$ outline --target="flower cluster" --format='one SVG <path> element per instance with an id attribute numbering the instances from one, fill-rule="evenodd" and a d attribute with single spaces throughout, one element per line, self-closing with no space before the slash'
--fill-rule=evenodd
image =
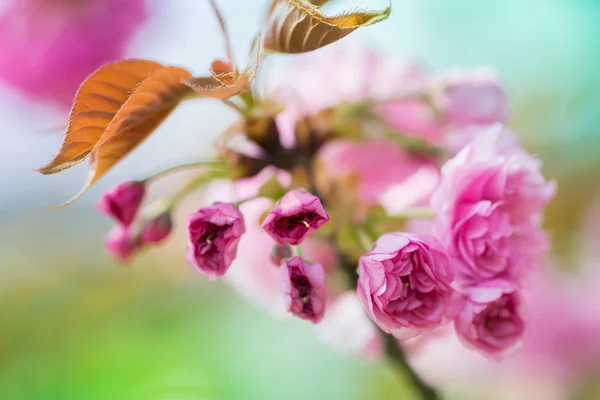
<path id="1" fill-rule="evenodd" d="M 240 119 L 233 127 L 244 135 L 243 146 L 234 146 L 229 131 L 220 138 L 215 171 L 199 163 L 206 170 L 184 190 L 194 189 L 215 178 L 229 177 L 239 195 L 229 202 L 217 201 L 190 214 L 187 220 L 188 247 L 186 259 L 195 271 L 213 281 L 222 277 L 243 294 L 272 309 L 284 311 L 317 325 L 317 334 L 343 351 L 375 357 L 384 349 L 381 331 L 402 342 L 451 322 L 465 344 L 495 358 L 520 344 L 527 324 L 521 295 L 524 279 L 539 263 L 549 243 L 541 226 L 543 210 L 556 189 L 541 176 L 539 161 L 525 151 L 504 124 L 507 112 L 506 97 L 493 74 L 487 70 L 453 72 L 430 77 L 418 66 L 405 66 L 364 49 L 338 50 L 298 59 L 297 65 L 287 66 L 285 77 L 266 89 L 264 99 L 246 91 Z M 125 260 L 145 246 L 165 240 L 171 229 L 170 211 L 187 192 L 181 192 L 151 208 L 148 216 L 137 217 L 148 181 L 123 183 L 103 197 L 97 208 L 120 223 L 107 239 L 107 248 L 116 258 Z M 341 64 L 348 70 L 338 74 L 321 74 Z"/>

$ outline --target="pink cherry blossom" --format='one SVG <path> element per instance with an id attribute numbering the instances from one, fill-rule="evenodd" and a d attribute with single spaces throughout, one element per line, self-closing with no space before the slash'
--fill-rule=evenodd
<path id="1" fill-rule="evenodd" d="M 129 228 L 119 225 L 112 229 L 108 234 L 105 241 L 105 249 L 112 257 L 121 262 L 126 262 L 130 260 L 134 254 L 140 250 L 143 246 L 143 242 L 139 234 Z"/>
<path id="2" fill-rule="evenodd" d="M 288 311 L 297 317 L 303 319 L 310 321 L 316 324 L 322 320 L 325 314 L 326 301 L 328 296 L 328 292 L 325 282 L 325 269 L 319 264 L 312 264 L 300 257 L 295 256 L 287 260 L 283 266 L 279 269 L 282 278 L 285 301 Z"/>
<path id="3" fill-rule="evenodd" d="M 130 226 L 137 214 L 140 206 L 144 198 L 145 192 L 145 186 L 144 182 L 138 181 L 125 181 L 105 193 L 96 205 L 97 210 L 112 218 L 116 221 L 125 226 Z"/>
<path id="4" fill-rule="evenodd" d="M 381 329 L 402 340 L 417 336 L 425 330 L 435 328 L 441 325 L 449 311 L 450 301 L 453 292 L 450 286 L 454 273 L 442 244 L 432 236 L 401 233 L 389 233 L 381 236 L 376 242 L 372 251 L 362 256 L 359 261 L 359 276 L 357 292 L 368 314 Z"/>
<path id="5" fill-rule="evenodd" d="M 500 293 L 498 297 L 483 302 L 479 302 L 467 297 L 462 298 L 459 312 L 455 319 L 455 328 L 459 337 L 466 345 L 474 348 L 489 356 L 499 357 L 515 349 L 523 341 L 526 325 L 523 313 L 522 301 L 518 291 Z"/>
<path id="6" fill-rule="evenodd" d="M 509 286 L 518 287 L 523 276 L 537 265 L 541 256 L 548 247 L 547 238 L 540 226 L 543 210 L 555 191 L 555 184 L 546 182 L 540 171 L 541 163 L 524 151 L 519 145 L 515 137 L 499 123 L 478 136 L 456 156 L 442 167 L 442 183 L 433 195 L 431 206 L 437 214 L 434 231 L 442 240 L 456 264 L 458 285 L 467 290 L 488 281 L 504 280 Z"/>
<path id="7" fill-rule="evenodd" d="M 229 203 L 215 203 L 214 205 L 200 209 L 188 217 L 188 243 L 187 260 L 200 274 L 205 275 L 211 280 L 217 279 L 225 274 L 236 256 L 239 240 L 245 230 L 244 219 L 237 207 Z"/>
<path id="8" fill-rule="evenodd" d="M 146 8 L 144 0 L 15 0 L 0 18 L 0 79 L 32 98 L 46 100 L 66 106 L 70 105 L 78 87 L 85 78 L 104 63 L 122 58 L 128 43 L 138 28 L 146 20 Z"/>
<path id="9" fill-rule="evenodd" d="M 166 239 L 170 234 L 173 228 L 170 211 L 168 211 L 159 215 L 144 222 L 142 230 L 142 240 L 146 243 L 159 243 Z"/>
<path id="10" fill-rule="evenodd" d="M 269 213 L 262 224 L 263 229 L 280 245 L 297 245 L 303 242 L 306 237 L 312 232 L 318 229 L 324 224 L 329 221 L 329 217 L 323 207 L 319 198 L 305 191 L 295 189 L 288 192 Z"/>

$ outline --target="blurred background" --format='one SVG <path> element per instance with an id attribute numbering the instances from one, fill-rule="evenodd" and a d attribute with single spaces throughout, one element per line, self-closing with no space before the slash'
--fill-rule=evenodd
<path id="1" fill-rule="evenodd" d="M 80 63 L 83 78 L 98 64 L 122 56 L 144 58 L 187 67 L 197 74 L 205 71 L 215 57 L 224 56 L 218 25 L 205 0 L 0 0 L 0 191 L 0 399 L 147 399 L 413 399 L 410 387 L 384 366 L 342 355 L 317 340 L 308 324 L 290 319 L 279 320 L 245 302 L 225 284 L 209 284 L 185 263 L 181 232 L 166 245 L 138 258 L 130 268 L 122 268 L 103 253 L 102 238 L 111 223 L 93 210 L 93 204 L 102 192 L 125 177 L 141 178 L 175 163 L 208 156 L 210 141 L 233 121 L 234 114 L 216 101 L 202 100 L 184 104 L 145 142 L 76 203 L 61 211 L 47 210 L 46 205 L 58 204 L 77 192 L 85 174 L 83 166 L 46 178 L 32 170 L 44 164 L 58 148 L 74 89 L 60 62 Z M 489 65 L 497 69 L 510 97 L 510 125 L 518 132 L 527 148 L 543 159 L 545 175 L 558 180 L 559 193 L 548 209 L 546 224 L 554 245 L 547 267 L 575 288 L 585 282 L 586 296 L 578 289 L 565 290 L 563 295 L 583 319 L 575 334 L 567 329 L 547 348 L 559 350 L 556 354 L 525 346 L 531 357 L 519 355 L 503 364 L 489 362 L 479 355 L 447 345 L 416 358 L 414 363 L 452 399 L 599 399 L 600 358 L 566 364 L 577 351 L 600 347 L 600 317 L 585 308 L 600 301 L 600 283 L 596 247 L 600 239 L 600 157 L 600 0 L 392 0 L 393 11 L 389 21 L 355 32 L 345 40 L 368 43 L 389 54 L 420 62 L 433 70 Z M 254 33 L 260 28 L 269 0 L 220 0 L 241 65 Z M 357 6 L 385 7 L 387 0 L 335 0 L 332 10 Z M 548 306 L 549 330 L 570 327 L 558 310 Z M 79 46 L 78 53 L 52 58 L 53 46 L 68 43 Z M 86 16 L 70 10 L 86 3 L 112 3 L 105 11 L 100 5 Z M 65 81 L 66 93 L 58 93 L 53 84 Z M 75 27 L 64 28 L 76 14 Z M 55 71 L 55 78 L 39 72 L 44 70 Z M 16 79 L 26 71 L 29 79 Z M 538 366 L 552 364 L 551 371 Z"/>

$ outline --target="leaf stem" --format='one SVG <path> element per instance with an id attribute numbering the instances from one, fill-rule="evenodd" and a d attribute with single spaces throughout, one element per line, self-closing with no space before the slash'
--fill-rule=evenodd
<path id="1" fill-rule="evenodd" d="M 414 370 L 409 364 L 404 351 L 397 340 L 392 336 L 381 331 L 381 333 L 384 337 L 386 354 L 391 362 L 398 368 L 404 372 L 411 382 L 422 400 L 440 400 L 441 398 L 435 389 L 423 380 Z"/>
<path id="2" fill-rule="evenodd" d="M 221 101 L 223 102 L 223 103 L 236 111 L 241 115 L 244 116 L 248 114 L 247 111 L 237 104 L 232 101 L 228 99 L 225 99 Z"/>

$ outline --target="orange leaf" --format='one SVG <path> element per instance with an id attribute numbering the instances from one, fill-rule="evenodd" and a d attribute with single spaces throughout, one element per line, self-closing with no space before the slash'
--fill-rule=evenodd
<path id="1" fill-rule="evenodd" d="M 132 59 L 120 61 L 103 66 L 93 73 L 83 82 L 78 91 L 71 111 L 64 139 L 59 151 L 55 158 L 37 171 L 45 174 L 53 174 L 76 165 L 85 159 L 96 144 L 116 114 L 135 88 L 152 73 L 162 67 L 159 63 L 145 60 Z"/>
<path id="2" fill-rule="evenodd" d="M 262 42 L 261 37 L 259 34 L 253 42 L 250 54 L 250 63 L 242 73 L 237 76 L 237 68 L 227 65 L 221 61 L 215 61 L 212 66 L 212 77 L 198 77 L 183 80 L 182 83 L 188 86 L 202 96 L 225 100 L 240 93 L 248 88 L 254 79 L 257 71 L 262 53 Z M 215 70 L 218 72 L 225 71 L 230 72 L 226 68 L 231 68 L 232 73 L 227 73 L 215 74 Z"/>
<path id="3" fill-rule="evenodd" d="M 278 52 L 289 53 L 302 53 L 315 50 L 337 41 L 351 33 L 360 27 L 371 25 L 386 19 L 390 15 L 391 7 L 378 11 L 361 11 L 344 13 L 331 17 L 325 16 L 319 11 L 319 7 L 306 0 L 273 0 L 267 18 L 266 29 L 264 43 L 265 49 Z M 319 1 L 315 3 L 325 3 Z"/>
<path id="4" fill-rule="evenodd" d="M 60 207 L 69 204 L 80 197 L 83 193 L 118 162 L 128 154 L 153 132 L 185 96 L 191 93 L 190 89 L 181 83 L 182 79 L 186 79 L 191 76 L 190 72 L 184 69 L 176 67 L 164 67 L 157 70 L 139 84 L 123 104 L 91 151 L 90 165 L 87 179 L 81 191 L 73 198 Z"/>

